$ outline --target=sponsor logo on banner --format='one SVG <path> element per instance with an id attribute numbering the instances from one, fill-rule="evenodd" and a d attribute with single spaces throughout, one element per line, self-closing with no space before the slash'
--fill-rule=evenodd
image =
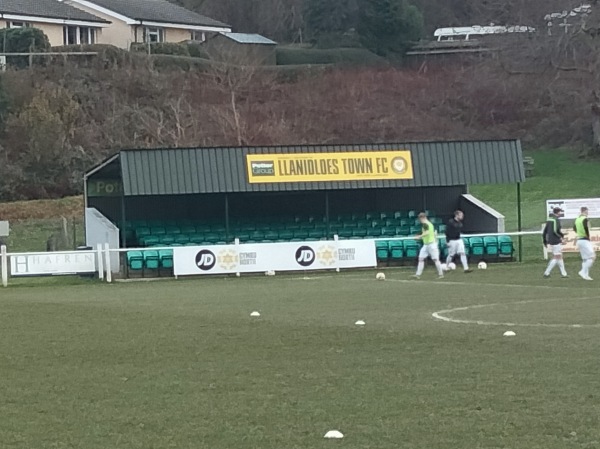
<path id="1" fill-rule="evenodd" d="M 266 176 L 275 176 L 275 165 L 274 161 L 256 161 L 251 163 L 251 169 L 252 175 L 257 177 Z"/>
<path id="2" fill-rule="evenodd" d="M 308 267 L 312 265 L 315 261 L 315 252 L 311 247 L 307 246 L 301 246 L 296 250 L 295 256 L 296 262 L 300 265 L 304 267 Z"/>
<path id="3" fill-rule="evenodd" d="M 256 273 L 272 270 L 280 271 L 323 270 L 341 268 L 373 267 L 377 265 L 374 240 L 359 240 L 329 241 L 297 243 L 290 242 L 245 244 L 204 247 L 174 247 L 174 272 L 175 276 L 215 274 Z"/>
<path id="4" fill-rule="evenodd" d="M 215 267 L 217 260 L 214 253 L 209 250 L 201 250 L 196 256 L 196 265 L 200 270 L 205 271 L 210 271 Z"/>
<path id="5" fill-rule="evenodd" d="M 54 275 L 96 272 L 96 252 L 91 252 L 78 251 L 70 253 L 51 253 L 29 254 L 16 255 L 10 256 L 11 276 L 17 276 L 42 275 Z"/>
<path id="6" fill-rule="evenodd" d="M 259 154 L 246 156 L 248 179 L 249 183 L 322 182 L 373 180 L 392 180 L 413 179 L 412 154 L 407 150 L 394 150 L 392 151 L 376 151 L 320 153 L 273 154 L 269 155 Z"/>
<path id="7" fill-rule="evenodd" d="M 565 236 L 565 242 L 563 245 L 563 252 L 579 252 L 577 245 L 577 237 L 576 232 L 571 229 L 562 229 Z M 590 240 L 593 244 L 595 250 L 600 252 L 600 228 L 591 228 L 590 231 Z"/>
<path id="8" fill-rule="evenodd" d="M 580 214 L 581 207 L 588 207 L 588 214 L 589 218 L 600 218 L 600 198 L 592 198 L 590 199 L 568 199 L 546 200 L 546 206 L 547 214 L 550 214 L 555 207 L 559 207 L 564 210 L 562 217 L 568 220 L 575 220 Z"/>

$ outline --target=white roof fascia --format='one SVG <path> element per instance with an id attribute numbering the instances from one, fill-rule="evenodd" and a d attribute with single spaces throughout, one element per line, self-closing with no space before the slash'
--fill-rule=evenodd
<path id="1" fill-rule="evenodd" d="M 137 21 L 113 11 L 97 5 L 91 1 L 85 0 L 70 0 L 71 2 L 80 4 L 80 5 L 91 9 L 100 13 L 105 14 L 109 16 L 124 22 L 130 25 L 134 25 L 139 23 Z"/>
<path id="2" fill-rule="evenodd" d="M 102 22 L 93 22 L 77 20 L 61 19 L 49 18 L 45 17 L 33 16 L 20 15 L 8 14 L 1 14 L 2 18 L 6 20 L 25 22 L 57 24 L 64 25 L 81 26 L 102 28 L 103 27 L 107 27 L 111 24 Z"/>

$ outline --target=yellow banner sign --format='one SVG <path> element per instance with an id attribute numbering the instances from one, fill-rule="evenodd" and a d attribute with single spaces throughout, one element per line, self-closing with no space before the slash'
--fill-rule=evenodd
<path id="1" fill-rule="evenodd" d="M 247 155 L 247 169 L 249 183 L 277 183 L 355 181 L 386 180 L 406 180 L 413 179 L 413 171 L 411 151 L 397 151 L 318 153 L 284 154 L 257 154 Z"/>

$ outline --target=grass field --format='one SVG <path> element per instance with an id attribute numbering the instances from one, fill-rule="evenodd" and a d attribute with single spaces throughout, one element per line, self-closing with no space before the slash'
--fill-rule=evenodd
<path id="1" fill-rule="evenodd" d="M 0 292 L 0 417 L 0 446 L 8 448 L 134 448 L 313 449 L 337 447 L 364 449 L 395 448 L 459 449 L 476 448 L 549 449 L 600 447 L 597 346 L 600 333 L 600 292 L 596 285 L 575 279 L 541 279 L 542 266 L 506 264 L 470 274 L 451 273 L 441 282 L 429 267 L 422 281 L 409 281 L 412 270 L 387 270 L 386 282 L 374 281 L 374 270 L 336 275 L 219 278 L 106 285 L 75 279 L 20 283 Z M 459 324 L 433 319 L 433 312 L 456 309 L 441 315 L 452 320 L 478 321 L 483 324 Z M 346 434 L 342 441 L 325 441 L 323 435 L 333 428 Z M 509 328 L 518 333 L 513 339 L 501 336 Z M 248 316 L 255 309 L 263 315 L 256 320 Z M 353 325 L 358 318 L 367 321 L 364 328 Z M 568 267 L 574 275 L 578 264 L 569 261 Z"/>
<path id="2" fill-rule="evenodd" d="M 545 220 L 545 200 L 555 198 L 595 198 L 600 197 L 600 183 L 598 179 L 600 171 L 600 161 L 588 161 L 577 159 L 575 152 L 564 150 L 545 150 L 526 153 L 535 159 L 535 175 L 525 181 L 522 185 L 523 225 L 524 229 L 538 229 Z M 516 187 L 513 185 L 488 185 L 486 186 L 474 186 L 470 188 L 471 193 L 506 216 L 506 224 L 507 230 L 517 230 Z"/>

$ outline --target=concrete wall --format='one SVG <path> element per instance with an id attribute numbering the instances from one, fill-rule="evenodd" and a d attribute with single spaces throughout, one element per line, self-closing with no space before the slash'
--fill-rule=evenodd
<path id="1" fill-rule="evenodd" d="M 504 216 L 492 208 L 471 195 L 465 194 L 460 197 L 459 208 L 464 212 L 465 216 L 463 232 L 467 234 L 490 233 L 501 233 L 505 232 Z"/>
<path id="2" fill-rule="evenodd" d="M 93 208 L 87 208 L 85 212 L 85 218 L 86 246 L 96 249 L 98 244 L 103 245 L 108 242 L 110 249 L 116 249 L 120 248 L 119 235 L 119 229 L 97 210 Z M 115 252 L 111 254 L 111 271 L 117 274 L 120 270 L 120 261 L 119 254 Z"/>
<path id="3" fill-rule="evenodd" d="M 213 59 L 239 65 L 276 65 L 276 45 L 252 44 L 240 44 L 220 34 L 209 39 L 203 46 L 210 56 Z"/>

